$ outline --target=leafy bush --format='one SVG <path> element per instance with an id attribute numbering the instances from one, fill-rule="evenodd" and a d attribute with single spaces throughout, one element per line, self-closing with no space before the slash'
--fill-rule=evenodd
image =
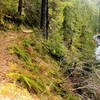
<path id="1" fill-rule="evenodd" d="M 40 15 L 41 1 L 39 0 L 27 0 L 29 1 L 25 0 L 25 6 L 24 4 L 25 8 L 24 9 L 25 13 L 24 11 L 25 15 L 25 20 L 24 18 L 25 25 L 27 22 L 28 25 L 33 26 L 38 26 L 40 23 Z"/>
<path id="2" fill-rule="evenodd" d="M 25 47 L 29 47 L 27 46 L 32 45 L 32 40 L 30 39 L 25 39 L 23 42 L 23 46 Z"/>
<path id="3" fill-rule="evenodd" d="M 11 16 L 15 16 L 13 15 L 17 14 L 17 2 L 19 1 L 15 0 L 14 1 L 12 0 L 2 0 L 4 1 L 0 1 L 2 9 L 1 7 L 2 12 L 3 10 L 2 14 L 4 15 Z"/>
<path id="4" fill-rule="evenodd" d="M 44 43 L 45 45 L 43 38 L 41 38 L 38 34 L 38 39 L 36 36 L 31 38 L 32 39 L 25 38 L 23 41 L 23 45 L 24 47 L 28 47 L 31 46 L 33 50 L 34 50 L 40 53 L 44 53 L 45 48 L 44 50 Z"/>
<path id="5" fill-rule="evenodd" d="M 62 35 L 58 34 L 52 34 L 51 33 L 50 38 L 51 39 L 47 40 L 47 45 L 48 51 L 53 57 L 54 55 L 54 57 L 59 59 L 64 57 L 66 50 L 66 48 L 63 42 L 63 38 Z"/>

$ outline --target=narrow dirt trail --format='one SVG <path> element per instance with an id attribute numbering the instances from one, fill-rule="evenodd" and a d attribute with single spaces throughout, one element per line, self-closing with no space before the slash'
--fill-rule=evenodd
<path id="1" fill-rule="evenodd" d="M 12 45 L 15 44 L 15 43 L 17 40 L 16 32 L 6 32 L 4 33 L 0 32 L 0 83 L 7 81 L 7 77 L 6 74 L 9 69 L 9 67 L 8 63 L 11 61 L 13 61 L 14 57 L 14 55 L 10 55 L 10 54 L 7 48 Z"/>

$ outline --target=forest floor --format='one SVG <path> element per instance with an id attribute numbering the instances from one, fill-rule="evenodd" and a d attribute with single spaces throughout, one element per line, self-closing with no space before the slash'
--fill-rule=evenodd
<path id="1" fill-rule="evenodd" d="M 62 88 L 56 87 L 56 83 L 61 81 L 62 83 L 62 79 L 65 78 L 59 70 L 60 70 L 60 66 L 58 64 L 51 56 L 44 54 L 40 53 L 40 52 L 33 49 L 31 53 L 31 48 L 26 47 L 28 48 L 23 47 L 23 41 L 29 38 L 30 40 L 30 36 L 33 36 L 31 41 L 37 41 L 38 37 L 37 36 L 37 40 L 33 35 L 34 34 L 35 36 L 35 31 L 28 28 L 22 28 L 22 29 L 18 31 L 16 30 L 0 31 L 0 100 L 66 100 L 61 97 L 61 96 L 57 94 L 57 90 L 56 93 L 52 88 L 53 84 L 58 90 L 63 89 L 69 92 L 68 97 L 68 98 L 76 98 L 72 100 L 82 100 L 79 98 L 81 97 L 74 96 L 73 91 L 72 93 L 73 86 L 72 88 L 70 80 L 66 79 L 65 80 L 64 86 L 60 87 Z M 33 60 L 32 61 L 33 66 L 30 66 L 34 68 L 35 69 L 28 70 L 25 65 L 27 64 L 19 59 L 19 58 L 17 54 L 12 51 L 11 47 L 15 47 L 19 49 L 17 50 L 23 50 L 19 52 L 22 54 L 22 57 L 24 52 L 26 49 L 29 53 L 29 57 Z M 20 76 L 22 75 L 26 78 L 27 78 L 26 75 L 27 75 L 33 79 L 32 84 L 28 84 L 31 86 L 32 85 L 34 90 L 39 91 L 37 90 L 41 88 L 39 87 L 43 85 L 43 83 L 49 84 L 47 85 L 44 84 L 43 88 L 42 86 L 42 91 L 37 95 L 38 94 L 33 94 L 29 91 L 28 90 L 26 85 L 26 87 L 17 80 L 20 74 Z M 41 42 L 39 42 L 38 44 L 37 42 L 36 48 L 40 49 Z M 33 83 L 39 78 L 42 80 L 38 82 L 40 83 Z M 48 90 L 49 96 L 45 95 L 46 90 L 47 92 Z M 34 33 L 32 34 L 28 34 L 30 33 Z M 26 57 L 25 53 L 24 56 L 25 57 Z M 27 59 L 29 59 L 28 57 Z M 73 99 L 69 99 L 71 100 Z M 44 88 L 45 87 L 47 88 Z M 62 91 L 61 92 L 62 94 Z"/>
<path id="2" fill-rule="evenodd" d="M 7 33 L 0 32 L 0 82 L 2 83 L 3 82 L 7 82 L 8 80 L 6 75 L 7 71 L 8 73 L 9 67 L 8 63 L 11 61 L 15 60 L 16 56 L 12 55 L 10 55 L 8 50 L 6 49 L 11 45 L 13 45 L 17 39 L 16 34 L 17 33 L 13 32 L 9 31 L 11 32 L 5 32 Z"/>
<path id="3" fill-rule="evenodd" d="M 10 54 L 8 48 L 13 45 L 16 45 L 16 43 L 20 42 L 18 37 L 21 35 L 22 35 L 23 31 L 22 33 L 13 31 L 9 31 L 5 32 L 4 31 L 0 31 L 0 100 L 34 100 L 34 98 L 30 96 L 30 95 L 27 90 L 22 89 L 24 88 L 20 89 L 22 88 L 17 88 L 15 84 L 13 83 L 11 83 L 10 79 L 7 75 L 11 68 L 9 65 L 10 62 L 18 62 L 18 59 L 16 55 L 14 55 Z M 26 32 L 25 30 L 24 32 Z"/>
<path id="4" fill-rule="evenodd" d="M 8 47 L 13 46 L 11 45 L 16 45 L 19 41 L 20 43 L 18 36 L 19 38 L 22 34 L 22 36 L 26 34 L 24 33 L 30 33 L 33 31 L 30 29 L 26 29 L 28 28 L 24 29 L 23 28 L 22 32 L 10 31 L 5 32 L 1 31 L 0 34 L 0 81 L 1 83 L 6 82 L 10 81 L 8 80 L 10 79 L 7 79 L 6 73 L 9 71 L 10 67 L 9 66 L 9 62 L 14 61 L 12 62 L 16 62 L 16 60 L 18 60 L 16 56 L 17 55 L 11 55 L 9 52 Z"/>

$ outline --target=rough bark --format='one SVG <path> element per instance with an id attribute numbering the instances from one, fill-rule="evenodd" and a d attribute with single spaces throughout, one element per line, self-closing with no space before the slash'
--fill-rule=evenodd
<path id="1" fill-rule="evenodd" d="M 18 0 L 18 14 L 21 15 L 22 13 L 22 0 Z"/>
<path id="2" fill-rule="evenodd" d="M 41 9 L 41 19 L 40 28 L 42 29 L 43 33 L 43 34 L 46 38 L 47 40 L 48 38 L 48 0 L 42 0 Z"/>

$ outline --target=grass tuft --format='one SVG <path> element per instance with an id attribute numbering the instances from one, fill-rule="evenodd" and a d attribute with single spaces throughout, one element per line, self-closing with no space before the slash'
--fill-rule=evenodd
<path id="1" fill-rule="evenodd" d="M 22 74 L 21 74 L 17 80 L 24 84 L 25 85 L 26 85 L 29 90 L 31 90 L 36 93 L 40 93 L 43 92 L 44 89 L 42 88 L 44 88 L 43 85 L 42 85 L 35 80 L 34 80 L 30 77 L 26 75 Z"/>

